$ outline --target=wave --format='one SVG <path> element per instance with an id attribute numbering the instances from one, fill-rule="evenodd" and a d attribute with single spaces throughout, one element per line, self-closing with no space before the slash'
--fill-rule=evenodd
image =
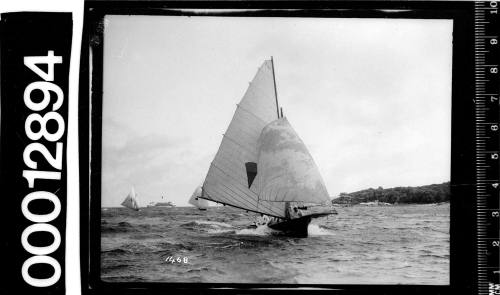
<path id="1" fill-rule="evenodd" d="M 114 233 L 135 232 L 142 232 L 149 233 L 153 227 L 152 225 L 148 224 L 132 224 L 128 222 L 123 221 L 116 224 L 114 223 L 105 222 L 105 223 L 101 222 L 101 232 L 106 233 Z"/>
<path id="2" fill-rule="evenodd" d="M 106 233 L 119 233 L 123 232 L 132 231 L 133 229 L 133 227 L 130 223 L 126 222 L 120 222 L 117 224 L 113 224 L 109 223 L 101 224 L 101 232 Z"/>
<path id="3" fill-rule="evenodd" d="M 449 259 L 449 255 L 447 254 L 440 255 L 438 254 L 423 254 L 419 255 L 419 257 L 432 258 L 438 258 Z"/>
<path id="4" fill-rule="evenodd" d="M 236 231 L 236 235 L 243 235 L 262 236 L 266 236 L 281 233 L 278 231 L 274 230 L 270 228 L 266 225 L 260 225 L 255 228 L 247 228 Z"/>
<path id="5" fill-rule="evenodd" d="M 233 229 L 206 229 L 206 232 L 210 234 L 216 234 L 229 233 L 233 233 L 236 231 Z"/>
<path id="6" fill-rule="evenodd" d="M 215 226 L 224 227 L 228 228 L 232 228 L 232 225 L 225 223 L 221 222 L 209 221 L 195 221 L 193 222 L 200 225 Z"/>
<path id="7" fill-rule="evenodd" d="M 213 221 L 204 221 L 197 220 L 189 222 L 180 225 L 185 228 L 194 230 L 201 231 L 211 234 L 217 234 L 234 232 L 235 230 L 232 225 L 226 223 Z"/>
<path id="8" fill-rule="evenodd" d="M 186 241 L 187 242 L 177 241 L 163 241 L 158 243 L 154 244 L 154 247 L 158 250 L 154 251 L 154 253 L 163 254 L 168 254 L 172 252 L 173 251 L 185 250 L 190 251 L 194 249 L 198 246 L 198 244 L 194 242 L 190 242 Z"/>
<path id="9" fill-rule="evenodd" d="M 260 225 L 255 228 L 247 228 L 236 231 L 236 235 L 262 236 L 279 235 L 283 235 L 283 232 L 271 228 L 266 225 Z M 308 234 L 311 236 L 332 236 L 336 234 L 323 227 L 316 224 L 310 224 L 308 228 Z"/>
<path id="10" fill-rule="evenodd" d="M 120 255 L 131 254 L 132 252 L 128 250 L 120 248 L 116 248 L 114 249 L 103 251 L 100 252 L 103 254 L 109 255 L 113 256 L 116 255 Z"/>
<path id="11" fill-rule="evenodd" d="M 309 224 L 308 229 L 308 235 L 313 236 L 331 236 L 335 235 L 334 233 L 319 225 L 315 224 Z"/>

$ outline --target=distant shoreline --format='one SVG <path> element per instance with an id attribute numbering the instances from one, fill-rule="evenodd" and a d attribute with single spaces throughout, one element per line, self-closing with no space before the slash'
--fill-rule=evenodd
<path id="1" fill-rule="evenodd" d="M 341 193 L 339 197 L 332 199 L 332 204 L 341 204 L 356 205 L 362 203 L 375 203 L 373 205 L 378 202 L 378 206 L 385 204 L 389 205 L 410 204 L 436 204 L 449 202 L 450 198 L 450 182 L 444 182 L 446 183 L 428 185 L 415 187 L 398 187 L 385 189 L 379 186 L 377 189 L 372 188 L 350 193 Z"/>

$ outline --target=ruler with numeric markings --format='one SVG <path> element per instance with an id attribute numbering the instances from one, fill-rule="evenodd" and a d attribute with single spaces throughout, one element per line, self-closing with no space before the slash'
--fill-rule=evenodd
<path id="1" fill-rule="evenodd" d="M 499 129 L 500 59 L 500 27 L 499 18 L 500 10 L 498 2 L 494 1 L 475 2 L 474 17 L 474 24 L 475 84 L 475 151 L 476 185 L 477 247 L 477 272 L 478 294 L 500 294 L 500 285 L 499 281 L 500 273 L 499 252 L 500 248 L 499 229 L 500 218 L 499 177 L 499 159 L 500 155 L 499 140 Z"/>

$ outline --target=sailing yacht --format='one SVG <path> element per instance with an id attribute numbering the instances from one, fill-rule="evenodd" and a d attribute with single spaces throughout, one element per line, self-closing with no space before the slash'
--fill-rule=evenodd
<path id="1" fill-rule="evenodd" d="M 202 194 L 202 190 L 201 186 L 198 186 L 196 190 L 193 193 L 189 200 L 189 203 L 194 206 L 198 208 L 200 210 L 207 210 L 207 209 L 209 206 L 208 200 L 200 198 L 201 194 Z"/>
<path id="2" fill-rule="evenodd" d="M 259 69 L 237 107 L 216 154 L 210 166 L 202 188 L 201 198 L 271 217 L 268 226 L 295 236 L 307 236 L 307 229 L 311 219 L 337 213 L 331 204 L 328 193 L 318 169 L 306 147 L 288 121 L 278 103 L 273 60 L 271 56 Z"/>
<path id="3" fill-rule="evenodd" d="M 121 204 L 123 206 L 136 211 L 139 211 L 139 207 L 137 199 L 137 195 L 135 191 L 134 187 L 132 187 L 131 190 L 127 196 Z"/>

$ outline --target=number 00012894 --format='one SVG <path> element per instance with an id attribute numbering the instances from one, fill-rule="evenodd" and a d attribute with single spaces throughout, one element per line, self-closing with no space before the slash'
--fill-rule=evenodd
<path id="1" fill-rule="evenodd" d="M 36 184 L 42 181 L 57 181 L 61 179 L 61 171 L 63 167 L 63 142 L 59 142 L 65 131 L 65 120 L 58 111 L 63 104 L 64 94 L 61 88 L 54 83 L 54 65 L 63 63 L 62 56 L 54 56 L 54 51 L 49 50 L 46 56 L 24 56 L 24 65 L 40 77 L 43 81 L 34 81 L 25 88 L 23 97 L 25 106 L 33 113 L 28 115 L 25 121 L 25 135 L 31 141 L 25 148 L 23 152 L 23 162 L 28 169 L 23 170 L 22 176 L 26 179 L 29 188 L 36 189 Z M 58 249 L 61 243 L 61 236 L 59 230 L 49 223 L 57 218 L 61 211 L 61 203 L 58 196 L 51 192 L 38 190 L 27 194 L 23 199 L 21 205 L 23 216 L 33 223 L 25 228 L 21 236 L 21 242 L 24 249 L 32 255 L 23 264 L 21 271 L 24 282 L 36 287 L 46 287 L 54 285 L 61 277 L 61 267 L 58 261 L 49 255 Z M 50 265 L 54 271 L 50 278 L 33 278 L 28 271 L 31 265 L 42 264 Z M 29 243 L 29 235 L 37 232 L 45 232 L 53 235 L 49 246 L 35 246 Z M 30 211 L 29 204 L 35 200 L 43 200 L 50 201 L 53 205 L 52 211 L 44 214 L 35 214 Z M 38 170 L 41 159 L 37 162 L 31 156 L 38 152 L 52 169 L 48 170 Z M 45 72 L 41 67 L 42 63 L 47 65 Z M 42 98 L 34 93 L 43 94 Z"/>

